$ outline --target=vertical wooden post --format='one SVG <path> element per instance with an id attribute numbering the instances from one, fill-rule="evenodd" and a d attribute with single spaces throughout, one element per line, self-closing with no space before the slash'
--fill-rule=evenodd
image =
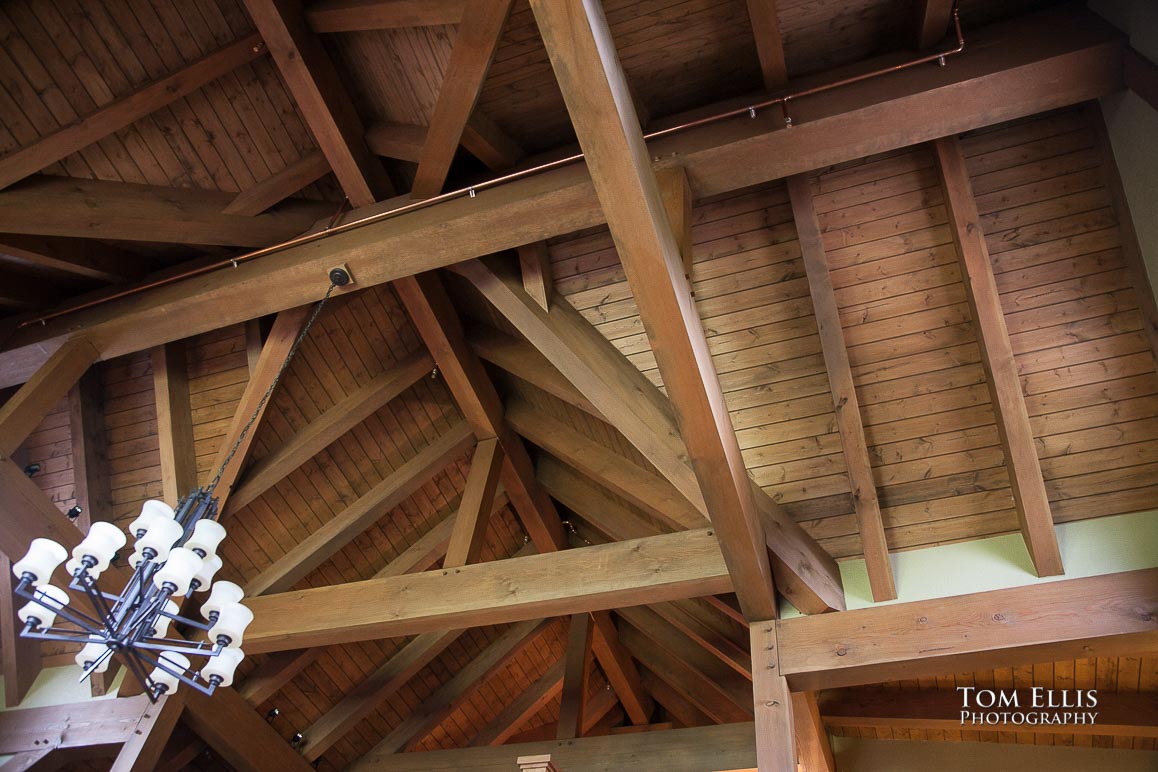
<path id="1" fill-rule="evenodd" d="M 90 368 L 69 392 L 71 450 L 73 463 L 75 498 L 82 511 L 78 524 L 84 531 L 92 522 L 112 520 L 112 505 L 107 470 L 107 453 L 102 406 L 102 387 L 98 371 Z"/>
<path id="2" fill-rule="evenodd" d="M 589 664 L 593 631 L 590 615 L 585 613 L 571 615 L 565 659 L 565 667 L 562 698 L 556 735 L 557 739 L 571 739 L 581 736 L 583 727 L 583 716 L 588 684 Z"/>
<path id="3" fill-rule="evenodd" d="M 123 746 L 112 766 L 110 772 L 148 772 L 155 768 L 184 707 L 184 692 L 161 698 L 156 704 L 147 703 L 142 714 L 129 739 Z"/>
<path id="4" fill-rule="evenodd" d="M 490 438 L 479 442 L 474 452 L 464 491 L 459 506 L 443 565 L 447 568 L 461 566 L 477 562 L 485 541 L 485 535 L 504 457 L 502 447 L 497 438 Z"/>
<path id="5" fill-rule="evenodd" d="M 8 707 L 14 707 L 22 701 L 41 670 L 40 646 L 37 641 L 20 637 L 19 631 L 23 626 L 16 616 L 16 609 L 25 602 L 13 595 L 13 577 L 10 558 L 0 555 L 0 673 L 4 678 L 4 704 Z"/>
<path id="6" fill-rule="evenodd" d="M 154 383 L 163 496 L 164 500 L 175 507 L 179 499 L 197 486 L 197 474 L 187 373 L 186 348 L 182 340 L 153 348 L 151 355 Z"/>
<path id="7" fill-rule="evenodd" d="M 750 623 L 755 728 L 758 772 L 795 772 L 797 763 L 792 703 L 786 680 L 781 673 L 775 620 Z"/>
<path id="8" fill-rule="evenodd" d="M 995 279 L 962 149 L 956 136 L 935 140 L 934 149 L 938 160 L 951 231 L 956 244 L 964 282 L 972 311 L 999 432 L 1005 453 L 1012 491 L 1025 543 L 1039 576 L 1059 575 L 1064 572 L 1047 494 Z"/>
<path id="9" fill-rule="evenodd" d="M 682 260 L 685 276 L 691 278 L 693 265 L 693 239 L 692 235 L 693 201 L 686 170 L 681 166 L 664 167 L 656 171 L 656 179 L 666 213 L 677 243 Z"/>
<path id="10" fill-rule="evenodd" d="M 546 242 L 542 241 L 517 247 L 517 249 L 524 289 L 545 311 L 549 311 L 553 290 L 552 272 Z"/>

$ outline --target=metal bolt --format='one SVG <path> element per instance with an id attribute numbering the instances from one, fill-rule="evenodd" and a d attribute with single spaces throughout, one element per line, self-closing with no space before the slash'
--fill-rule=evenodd
<path id="1" fill-rule="evenodd" d="M 1001 622 L 1005 620 L 1005 616 L 1002 614 L 998 613 L 993 615 L 993 617 L 992 617 L 994 621 Z"/>
<path id="2" fill-rule="evenodd" d="M 836 649 L 836 652 L 837 656 L 845 656 L 847 653 L 847 649 L 843 647 Z"/>
<path id="3" fill-rule="evenodd" d="M 753 106 L 749 106 L 748 111 L 749 117 L 752 119 L 756 118 L 757 113 L 756 112 L 756 108 Z"/>
<path id="4" fill-rule="evenodd" d="M 939 66 L 944 67 L 946 66 L 946 60 L 944 55 L 938 57 L 938 62 Z"/>
<path id="5" fill-rule="evenodd" d="M 471 187 L 468 191 L 468 194 L 471 199 L 475 198 L 477 194 L 475 188 Z"/>

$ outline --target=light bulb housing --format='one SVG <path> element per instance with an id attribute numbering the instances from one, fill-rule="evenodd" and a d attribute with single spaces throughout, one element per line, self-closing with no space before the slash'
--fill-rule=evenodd
<path id="1" fill-rule="evenodd" d="M 50 581 L 52 574 L 61 563 L 65 561 L 68 556 L 67 550 L 60 544 L 50 539 L 44 538 L 35 538 L 30 544 L 29 549 L 24 557 L 13 565 L 12 570 L 17 579 L 22 579 L 25 573 L 33 576 L 32 584 L 38 587 Z"/>

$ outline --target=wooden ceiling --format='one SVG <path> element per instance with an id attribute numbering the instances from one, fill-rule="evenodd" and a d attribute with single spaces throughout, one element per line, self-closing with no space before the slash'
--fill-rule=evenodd
<path id="1" fill-rule="evenodd" d="M 0 11 L 0 343 L 26 340 L 15 326 L 57 307 L 292 237 L 343 212 L 412 191 L 417 199 L 575 150 L 577 134 L 530 5 L 433 2 L 417 13 L 428 23 L 377 28 L 366 8 L 410 8 L 411 3 L 322 1 L 306 7 L 260 0 L 9 0 Z M 283 593 L 708 527 L 707 509 L 686 459 L 702 450 L 683 443 L 640 307 L 618 233 L 578 216 L 537 247 L 449 271 L 344 291 L 321 312 L 231 475 L 223 576 L 276 603 Z M 740 458 L 762 518 L 778 517 L 833 575 L 837 558 L 888 562 L 888 552 L 1022 531 L 999 399 L 990 388 L 984 324 L 963 275 L 939 146 L 912 144 L 795 176 L 795 197 L 782 179 L 687 200 L 689 281 Z M 299 751 L 320 769 L 371 768 L 390 754 L 588 735 L 752 721 L 752 667 L 744 590 L 731 594 L 394 638 L 363 639 L 247 657 L 237 693 L 255 709 L 254 744 L 302 736 Z M 1069 105 L 1010 121 L 980 120 L 958 139 L 985 239 L 1043 492 L 1056 523 L 1141 511 L 1158 496 L 1158 383 L 1147 298 L 1130 271 L 1130 229 L 1116 197 L 1117 178 L 1096 104 Z M 125 523 L 147 498 L 171 498 L 212 474 L 305 314 L 293 309 L 240 324 L 196 320 L 208 333 L 102 361 L 30 431 L 12 459 L 41 466 L 32 479 L 60 510 L 82 502 L 89 517 Z M 603 6 L 642 126 L 764 90 L 769 78 L 748 11 L 759 0 L 607 0 Z M 1152 714 L 1099 735 L 952 731 L 907 715 L 903 697 L 973 684 L 1158 692 L 1158 658 L 1109 656 L 930 677 L 823 694 L 819 710 L 834 734 L 902 739 L 1048 743 L 1153 749 Z M 914 49 L 923 5 L 912 0 L 780 1 L 775 7 L 789 83 Z M 828 331 L 844 332 L 848 389 L 858 403 L 863 453 L 847 452 L 801 209 L 800 191 L 811 201 L 832 295 Z M 243 766 L 194 704 L 163 753 L 167 769 Z M 966 32 L 1057 4 L 1038 0 L 961 0 Z M 830 595 L 778 574 L 777 587 L 806 612 L 836 607 Z M 879 529 L 867 541 L 857 469 L 875 491 Z M 479 522 L 467 554 L 448 542 L 465 509 Z M 188 396 L 187 453 L 179 452 L 181 401 Z M 773 547 L 773 570 L 807 575 Z M 50 663 L 69 656 L 46 646 Z"/>

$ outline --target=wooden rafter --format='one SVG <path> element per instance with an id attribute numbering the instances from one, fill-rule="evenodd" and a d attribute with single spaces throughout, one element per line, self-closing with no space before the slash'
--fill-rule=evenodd
<path id="1" fill-rule="evenodd" d="M 455 267 L 519 333 L 569 381 L 598 412 L 600 417 L 613 425 L 704 517 L 709 513 L 697 479 L 687 462 L 688 454 L 669 404 L 661 392 L 563 299 L 558 299 L 548 314 L 530 299 L 513 278 L 496 272 L 477 260 Z M 754 483 L 747 479 L 763 525 L 769 534 L 767 544 L 774 557 L 773 568 L 780 591 L 800 609 L 812 614 L 843 606 L 844 598 L 835 561 Z"/>
<path id="2" fill-rule="evenodd" d="M 764 86 L 767 91 L 772 92 L 783 90 L 788 82 L 783 43 L 780 31 L 779 19 L 775 0 L 747 0 L 747 7 L 759 58 Z"/>
<path id="3" fill-rule="evenodd" d="M 70 438 L 76 504 L 83 509 L 77 525 L 86 529 L 92 522 L 113 520 L 103 409 L 102 383 L 98 370 L 90 367 L 68 393 Z"/>
<path id="4" fill-rule="evenodd" d="M 393 188 L 381 163 L 366 146 L 364 128 L 336 70 L 316 35 L 308 26 L 300 0 L 246 0 L 246 7 L 323 153 L 353 206 L 366 206 L 394 194 Z"/>
<path id="5" fill-rule="evenodd" d="M 1121 38 L 1101 20 L 1088 12 L 1051 11 L 978 31 L 952 69 L 923 68 L 796 101 L 797 125 L 790 131 L 779 130 L 778 119 L 760 117 L 737 126 L 707 127 L 655 142 L 654 155 L 678 154 L 687 168 L 695 196 L 700 198 L 954 133 L 1095 98 L 1122 89 Z M 313 245 L 284 250 L 276 259 L 259 260 L 188 283 L 155 290 L 26 330 L 10 338 L 0 359 L 0 386 L 23 382 L 70 329 L 90 329 L 106 341 L 104 356 L 120 355 L 315 300 L 325 292 L 324 284 L 301 281 L 301 276 L 322 275 L 336 264 L 347 263 L 362 286 L 371 286 L 423 271 L 599 224 L 603 217 L 585 172 L 577 166 L 511 183 L 473 198 L 441 202 L 434 211 L 410 212 L 327 240 L 323 248 Z M 937 120 L 925 122 L 883 120 L 882 116 L 899 114 L 936 116 Z M 996 39 L 1019 39 L 1016 47 L 989 44 Z M 439 250 L 426 248 L 437 239 Z"/>
<path id="6" fill-rule="evenodd" d="M 71 340 L 54 352 L 45 364 L 10 398 L 0 408 L 0 456 L 9 457 L 21 445 L 59 401 L 65 397 L 99 355 L 98 349 L 86 338 L 77 338 Z"/>
<path id="7" fill-rule="evenodd" d="M 228 763 L 237 769 L 276 769 L 291 772 L 306 772 L 311 766 L 235 690 L 223 689 L 208 697 L 192 690 L 187 692 L 184 722 L 200 736 Z"/>
<path id="8" fill-rule="evenodd" d="M 462 20 L 464 0 L 320 0 L 307 7 L 306 15 L 312 28 L 318 33 L 330 33 L 423 26 L 457 24 Z"/>
<path id="9" fill-rule="evenodd" d="M 113 763 L 110 772 L 149 772 L 155 768 L 185 706 L 186 691 L 170 695 L 163 695 L 156 704 L 145 704 L 137 721 Z"/>
<path id="10" fill-rule="evenodd" d="M 472 747 L 501 745 L 512 736 L 532 717 L 559 695 L 563 687 L 564 661 L 560 660 L 546 671 L 479 731 L 470 741 Z"/>
<path id="11" fill-rule="evenodd" d="M 571 614 L 568 627 L 567 643 L 564 658 L 565 663 L 561 703 L 556 732 L 556 739 L 572 739 L 582 735 L 584 713 L 590 676 L 591 650 L 594 630 L 589 613 Z"/>
<path id="12" fill-rule="evenodd" d="M 529 295 L 534 298 L 544 310 L 549 310 L 553 289 L 553 283 L 550 264 L 546 242 L 541 241 L 518 247 L 517 251 L 524 288 Z"/>
<path id="13" fill-rule="evenodd" d="M 971 672 L 1028 663 L 1097 656 L 1148 655 L 1158 652 L 1158 569 L 1143 570 L 1057 581 L 945 598 L 879 606 L 830 615 L 784 619 L 776 623 L 782 672 L 794 689 L 816 690 L 959 672 Z"/>
<path id="14" fill-rule="evenodd" d="M 3 233 L 0 237 L 0 253 L 15 258 L 19 263 L 104 282 L 113 283 L 142 278 L 152 267 L 147 259 L 129 251 L 95 241 L 54 237 L 42 237 Z"/>
<path id="15" fill-rule="evenodd" d="M 206 55 L 177 72 L 146 85 L 106 105 L 100 109 L 0 159 L 0 190 L 126 127 L 171 103 L 188 95 L 265 53 L 258 35 L 249 35 Z"/>
<path id="16" fill-rule="evenodd" d="M 179 341 L 152 349 L 151 358 L 157 419 L 157 430 L 163 499 L 172 506 L 197 486 L 198 481 L 187 370 L 187 356 L 185 342 Z"/>
<path id="17" fill-rule="evenodd" d="M 1158 111 L 1158 65 L 1132 48 L 1128 48 L 1125 53 L 1124 60 L 1124 74 L 1127 87 L 1141 97 L 1154 109 Z"/>
<path id="18" fill-rule="evenodd" d="M 9 754 L 41 749 L 46 742 L 54 749 L 119 745 L 127 741 L 133 733 L 143 713 L 148 710 L 149 703 L 146 696 L 31 708 L 0 712 L 0 753 Z"/>
<path id="19" fill-rule="evenodd" d="M 810 183 L 807 175 L 796 175 L 788 179 L 788 188 L 819 335 L 850 485 L 850 489 L 873 599 L 877 602 L 894 599 L 897 595 L 867 443 L 838 307 L 831 279 Z"/>
<path id="20" fill-rule="evenodd" d="M 919 50 L 929 49 L 944 39 L 952 19 L 952 13 L 955 4 L 954 0 L 920 0 L 918 5 L 919 11 L 915 31 L 914 39 L 915 47 Z"/>
<path id="21" fill-rule="evenodd" d="M 428 198 L 441 192 L 464 130 L 480 94 L 482 86 L 514 0 L 466 0 L 452 53 L 430 122 L 411 193 L 413 198 Z"/>
<path id="22" fill-rule="evenodd" d="M 481 111 L 476 108 L 470 116 L 462 132 L 461 145 L 493 171 L 510 168 L 523 154 L 522 149 Z M 417 163 L 421 160 L 428 133 L 427 127 L 411 124 L 380 122 L 371 125 L 367 130 L 366 141 L 374 153 L 381 156 Z"/>
<path id="23" fill-rule="evenodd" d="M 465 487 L 457 512 L 443 564 L 446 569 L 478 562 L 485 540 L 485 536 L 504 458 L 502 448 L 497 438 L 489 438 L 478 442 L 473 456 Z"/>
<path id="24" fill-rule="evenodd" d="M 956 137 L 947 137 L 934 142 L 952 236 L 956 245 L 967 297 L 971 308 L 1011 487 L 1024 541 L 1039 577 L 1064 573 L 1048 497 L 1017 367 L 992 266 L 962 149 Z"/>
<path id="25" fill-rule="evenodd" d="M 321 151 L 309 151 L 299 160 L 290 164 L 277 173 L 239 194 L 224 208 L 222 213 L 253 216 L 258 215 L 298 192 L 303 188 L 317 181 L 331 170 L 329 162 Z"/>
<path id="26" fill-rule="evenodd" d="M 10 709 L 22 701 L 41 671 L 41 649 L 37 641 L 18 635 L 22 625 L 16 615 L 17 609 L 25 603 L 13 594 L 13 576 L 11 568 L 12 561 L 6 556 L 0 554 L 0 673 L 4 680 L 3 704 Z"/>

